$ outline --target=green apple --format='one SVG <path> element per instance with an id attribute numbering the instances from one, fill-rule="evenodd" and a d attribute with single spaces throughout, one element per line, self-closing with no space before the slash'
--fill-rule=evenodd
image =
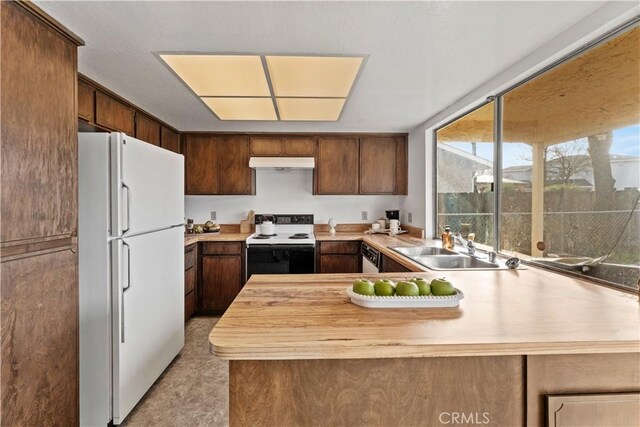
<path id="1" fill-rule="evenodd" d="M 422 296 L 430 295 L 431 293 L 431 288 L 429 283 L 426 279 L 417 277 L 412 279 L 409 281 L 415 283 L 418 287 L 419 291 L 419 295 Z"/>
<path id="2" fill-rule="evenodd" d="M 433 295 L 442 296 L 455 295 L 456 291 L 451 282 L 442 277 L 443 278 L 437 278 L 432 280 L 430 285 L 431 287 L 431 291 Z"/>
<path id="3" fill-rule="evenodd" d="M 363 278 L 353 281 L 353 292 L 363 295 L 375 295 L 375 291 L 374 284 L 370 280 Z"/>
<path id="4" fill-rule="evenodd" d="M 393 296 L 395 293 L 395 286 L 394 282 L 388 279 L 381 279 L 376 281 L 374 285 L 375 289 L 375 295 L 380 296 Z"/>
<path id="5" fill-rule="evenodd" d="M 401 296 L 419 296 L 419 289 L 417 283 L 407 281 L 397 282 L 396 289 L 396 295 Z"/>

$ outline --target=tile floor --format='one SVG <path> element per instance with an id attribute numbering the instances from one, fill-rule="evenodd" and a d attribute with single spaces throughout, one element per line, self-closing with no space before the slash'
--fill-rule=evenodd
<path id="1" fill-rule="evenodd" d="M 200 426 L 215 427 L 228 425 L 228 363 L 210 354 L 208 347 L 208 334 L 219 318 L 215 317 L 194 317 L 187 322 L 185 334 L 185 346 L 181 352 L 155 383 L 125 420 L 123 426 L 139 427 L 150 426 L 186 426 L 193 427 Z"/>

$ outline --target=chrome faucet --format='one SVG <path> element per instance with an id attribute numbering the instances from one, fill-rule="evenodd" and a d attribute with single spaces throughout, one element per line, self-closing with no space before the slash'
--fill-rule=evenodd
<path id="1" fill-rule="evenodd" d="M 461 233 L 456 233 L 458 234 L 454 235 L 454 239 L 461 245 L 466 247 L 470 256 L 475 256 L 476 248 L 474 241 L 470 240 L 465 240 L 461 235 Z"/>

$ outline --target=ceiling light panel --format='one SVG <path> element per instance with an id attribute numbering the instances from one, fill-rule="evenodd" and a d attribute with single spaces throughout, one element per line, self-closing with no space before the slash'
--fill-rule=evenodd
<path id="1" fill-rule="evenodd" d="M 363 57 L 278 56 L 265 56 L 274 92 L 275 97 L 338 97 L 346 98 L 349 94 L 363 61 Z"/>
<path id="2" fill-rule="evenodd" d="M 164 54 L 160 56 L 179 77 L 199 96 L 213 97 L 240 96 L 258 97 L 263 96 L 267 97 L 271 96 L 265 73 L 260 56 L 256 55 L 244 55 Z"/>
<path id="3" fill-rule="evenodd" d="M 345 98 L 278 98 L 276 99 L 281 120 L 294 121 L 337 121 L 339 117 L 345 102 Z"/>
<path id="4" fill-rule="evenodd" d="M 241 98 L 209 97 L 202 97 L 202 99 L 209 108 L 222 120 L 253 120 L 260 121 L 277 120 L 277 118 L 272 99 L 270 98 Z"/>

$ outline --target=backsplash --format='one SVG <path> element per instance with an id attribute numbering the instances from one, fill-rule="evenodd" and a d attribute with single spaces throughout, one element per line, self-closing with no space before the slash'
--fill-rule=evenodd
<path id="1" fill-rule="evenodd" d="M 256 175 L 256 195 L 250 196 L 185 196 L 185 214 L 187 218 L 193 218 L 197 224 L 210 219 L 210 211 L 217 211 L 217 223 L 237 223 L 246 217 L 248 210 L 252 209 L 257 213 L 304 214 L 310 213 L 315 215 L 315 224 L 325 223 L 332 217 L 339 223 L 369 223 L 383 216 L 386 210 L 401 209 L 402 203 L 406 196 L 391 195 L 385 196 L 316 196 L 312 194 L 313 170 L 295 170 L 291 171 L 257 170 Z M 361 220 L 362 211 L 368 211 L 368 220 Z M 401 212 L 404 219 L 406 213 Z"/>

